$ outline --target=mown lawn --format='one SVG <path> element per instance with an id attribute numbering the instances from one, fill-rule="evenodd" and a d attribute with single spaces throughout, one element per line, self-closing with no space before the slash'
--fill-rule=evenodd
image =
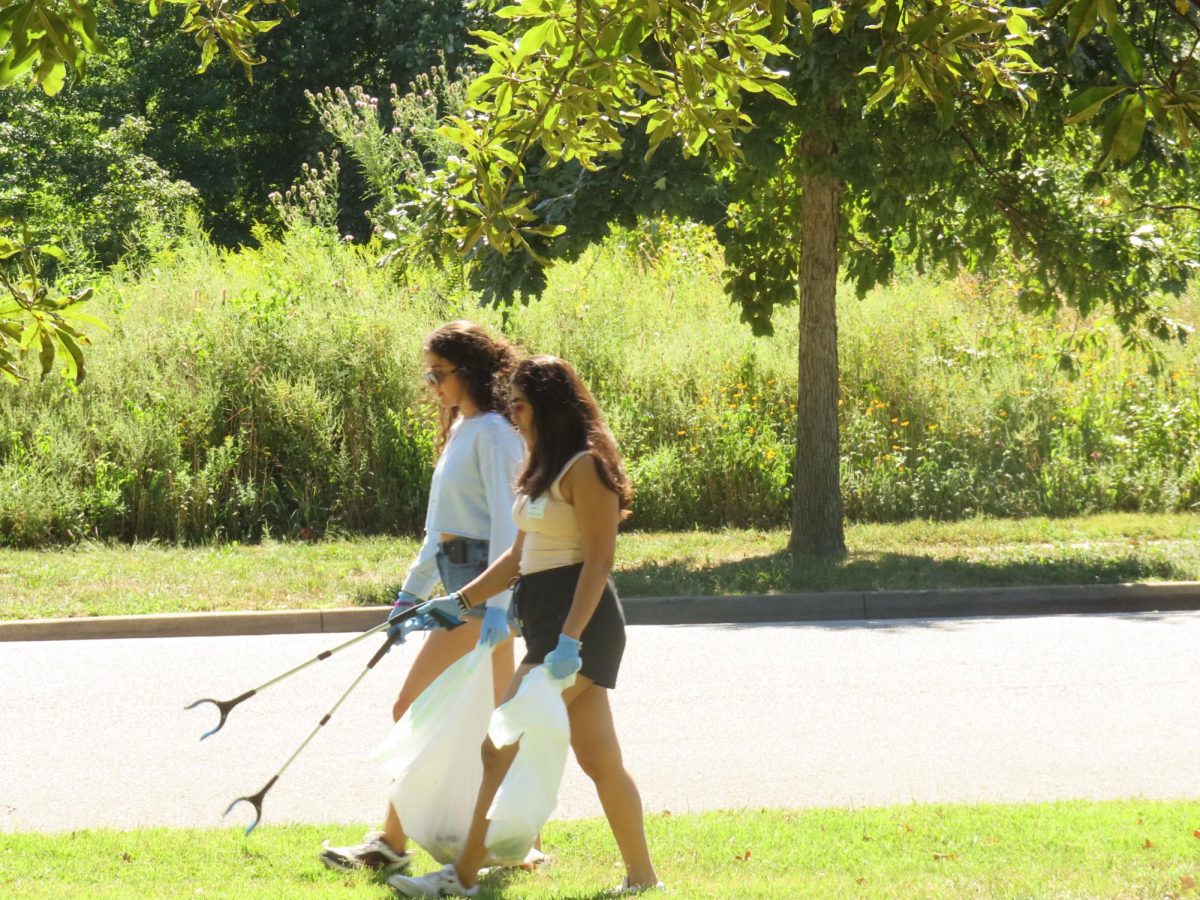
<path id="1" fill-rule="evenodd" d="M 742 530 L 624 533 L 619 540 L 616 582 L 623 596 L 670 596 L 838 590 L 859 590 L 1200 580 L 1200 516 L 1185 514 L 1112 514 L 1081 518 L 975 519 L 949 523 L 911 522 L 893 525 L 852 525 L 846 530 L 850 556 L 841 562 L 791 558 L 786 552 L 787 532 Z M 9 619 L 174 612 L 332 608 L 389 603 L 417 546 L 412 539 L 372 538 L 315 542 L 274 542 L 187 547 L 152 544 L 118 545 L 91 543 L 51 551 L 0 551 L 0 618 Z"/>
<path id="2" fill-rule="evenodd" d="M 671 897 L 772 898 L 1163 898 L 1200 896 L 1200 802 L 1131 800 L 1112 802 L 1076 801 L 1029 805 L 916 805 L 864 810 L 751 811 L 651 816 L 646 825 L 657 866 Z M 359 826 L 263 826 L 247 839 L 237 830 L 84 831 L 65 834 L 0 834 L 0 896 L 60 898 L 179 897 L 289 898 L 301 896 L 388 897 L 391 890 L 372 875 L 327 872 L 315 859 L 321 840 L 352 841 L 361 835 Z M 534 873 L 506 872 L 485 878 L 482 897 L 598 898 L 622 876 L 610 832 L 602 820 L 551 822 L 543 837 L 552 862 Z M 421 853 L 416 866 L 423 872 L 433 863 Z"/>

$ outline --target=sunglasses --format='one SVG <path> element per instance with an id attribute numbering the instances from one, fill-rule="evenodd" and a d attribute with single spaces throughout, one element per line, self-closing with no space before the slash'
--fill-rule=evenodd
<path id="1" fill-rule="evenodd" d="M 446 371 L 427 370 L 423 373 L 423 377 L 427 384 L 431 386 L 436 386 L 440 384 L 449 376 L 461 370 L 461 367 L 457 367 Z"/>

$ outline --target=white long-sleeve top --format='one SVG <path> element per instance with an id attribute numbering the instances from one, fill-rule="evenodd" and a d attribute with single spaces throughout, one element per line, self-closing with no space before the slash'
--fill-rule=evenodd
<path id="1" fill-rule="evenodd" d="M 442 532 L 489 542 L 488 560 L 489 564 L 511 547 L 518 533 L 512 515 L 516 481 L 524 460 L 524 442 L 512 424 L 497 412 L 484 412 L 468 418 L 459 417 L 452 426 L 432 476 L 423 543 L 405 578 L 403 590 L 425 600 L 439 579 L 436 556 Z M 512 593 L 506 590 L 488 599 L 487 605 L 508 608 Z"/>

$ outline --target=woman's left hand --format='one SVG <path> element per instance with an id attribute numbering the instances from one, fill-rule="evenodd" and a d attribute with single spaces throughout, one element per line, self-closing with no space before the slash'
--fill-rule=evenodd
<path id="1" fill-rule="evenodd" d="M 507 610 L 499 606 L 488 606 L 484 612 L 478 645 L 496 647 L 507 639 L 510 633 Z"/>
<path id="2" fill-rule="evenodd" d="M 581 642 L 564 634 L 560 634 L 556 647 L 544 659 L 544 663 L 554 679 L 561 681 L 577 673 L 581 667 Z"/>

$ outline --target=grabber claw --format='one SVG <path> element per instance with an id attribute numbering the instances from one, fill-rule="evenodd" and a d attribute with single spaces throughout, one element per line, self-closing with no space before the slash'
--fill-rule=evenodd
<path id="1" fill-rule="evenodd" d="M 210 703 L 217 707 L 219 714 L 219 720 L 216 726 L 203 734 L 200 739 L 204 739 L 220 730 L 224 725 L 230 711 L 237 705 L 253 696 L 257 693 L 257 689 L 252 689 L 233 699 L 223 701 L 210 698 L 205 698 L 197 700 L 185 707 L 185 710 L 193 709 L 204 703 Z"/>
<path id="2" fill-rule="evenodd" d="M 238 798 L 231 803 L 224 815 L 228 815 L 238 803 L 246 802 L 252 805 L 255 811 L 255 818 L 245 831 L 246 836 L 258 825 L 262 814 L 262 802 L 267 793 L 311 741 L 368 673 L 388 651 L 397 639 L 389 635 L 371 658 L 367 664 L 333 706 L 323 717 L 300 745 L 261 790 L 255 794 Z"/>
<path id="3" fill-rule="evenodd" d="M 239 704 L 269 687 L 282 681 L 314 664 L 322 661 L 370 636 L 388 628 L 392 623 L 386 621 L 365 631 L 342 644 L 325 651 L 280 675 L 232 699 L 223 701 L 210 698 L 204 698 L 196 701 L 185 707 L 186 711 L 205 703 L 210 703 L 217 707 L 220 717 L 217 726 L 202 735 L 201 740 L 219 731 L 224 725 L 230 711 Z M 416 614 L 411 612 L 393 621 L 403 621 Z"/>
<path id="4" fill-rule="evenodd" d="M 248 836 L 259 824 L 262 814 L 262 803 L 266 794 L 273 786 L 278 779 L 278 773 L 256 794 L 238 798 L 231 803 L 225 812 L 223 817 L 228 815 L 238 804 L 243 802 L 251 804 L 255 811 L 255 817 L 249 826 L 244 830 L 244 835 Z"/>

